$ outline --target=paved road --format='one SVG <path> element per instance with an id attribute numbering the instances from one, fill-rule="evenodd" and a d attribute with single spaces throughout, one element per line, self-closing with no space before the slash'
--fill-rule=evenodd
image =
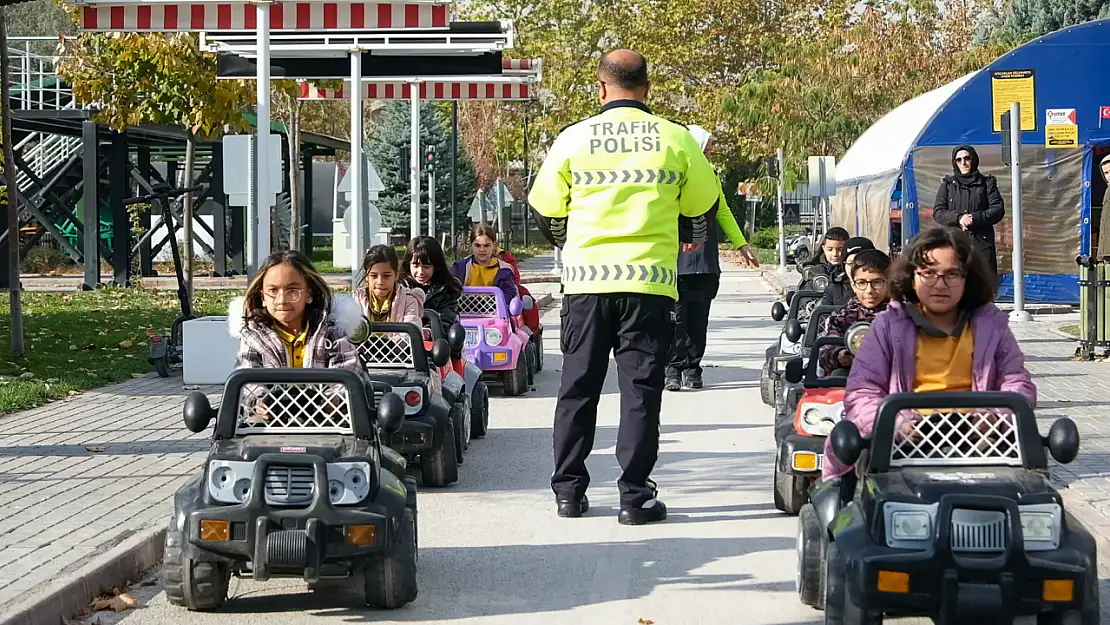
<path id="1" fill-rule="evenodd" d="M 599 430 L 590 466 L 594 476 L 590 514 L 578 520 L 557 519 L 548 483 L 551 467 L 550 425 L 558 379 L 557 310 L 547 312 L 549 368 L 537 375 L 537 390 L 522 398 L 492 400 L 493 428 L 487 439 L 474 442 L 459 483 L 440 491 L 426 490 L 420 494 L 420 596 L 414 604 L 398 611 L 368 611 L 356 595 L 326 598 L 310 596 L 302 582 L 281 579 L 264 584 L 232 581 L 232 598 L 219 614 L 194 614 L 168 604 L 154 577 L 134 591 L 145 607 L 129 614 L 97 616 L 100 625 L 337 625 L 343 623 L 577 624 L 636 625 L 744 624 L 749 625 L 818 625 L 822 614 L 799 603 L 794 588 L 796 520 L 774 510 L 770 489 L 773 455 L 771 411 L 758 400 L 758 375 L 762 354 L 775 331 L 767 317 L 770 294 L 755 272 L 729 271 L 714 309 L 705 391 L 666 395 L 660 464 L 654 474 L 672 514 L 665 524 L 627 528 L 617 524 L 615 479 L 619 471 L 613 454 L 619 403 L 612 366 L 600 407 Z"/>

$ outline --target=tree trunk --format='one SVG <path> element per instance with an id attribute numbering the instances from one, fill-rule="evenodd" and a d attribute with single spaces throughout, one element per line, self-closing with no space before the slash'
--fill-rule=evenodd
<path id="1" fill-rule="evenodd" d="M 193 228 L 194 208 L 193 195 L 191 191 L 185 193 L 183 197 L 183 238 L 184 274 L 187 296 L 190 304 L 189 308 L 191 311 L 194 298 L 194 274 L 195 270 L 193 242 Z M 187 138 L 183 182 L 183 188 L 190 188 L 193 184 L 193 180 L 195 160 L 195 138 L 192 132 L 188 132 Z"/>
<path id="2" fill-rule="evenodd" d="M 2 126 L 0 133 L 3 160 L 2 167 L 6 184 L 8 244 L 9 258 L 9 292 L 11 323 L 10 330 L 10 341 L 12 360 L 21 360 L 24 355 L 24 339 L 22 322 L 18 216 L 19 198 L 11 132 L 12 115 L 10 105 L 10 59 L 7 40 L 7 15 L 5 9 L 0 5 L 0 119 Z"/>
<path id="3" fill-rule="evenodd" d="M 301 141 L 300 116 L 300 110 L 301 102 L 294 98 L 290 107 L 289 142 L 290 212 L 290 250 L 302 250 L 301 239 L 301 187 L 299 174 L 301 159 L 299 158 Z M 310 175 L 309 171 L 304 175 Z"/>

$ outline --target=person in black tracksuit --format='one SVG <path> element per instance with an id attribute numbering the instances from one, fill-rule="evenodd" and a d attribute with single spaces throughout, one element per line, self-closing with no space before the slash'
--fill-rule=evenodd
<path id="1" fill-rule="evenodd" d="M 942 226 L 962 229 L 970 235 L 979 251 L 997 278 L 998 270 L 994 228 L 1005 217 L 1004 200 L 999 192 L 996 177 L 979 172 L 979 156 L 973 147 L 966 145 L 954 148 L 952 154 L 953 174 L 943 178 L 933 208 L 933 219 Z"/>
<path id="2" fill-rule="evenodd" d="M 811 276 L 824 275 L 831 279 L 843 266 L 845 245 L 850 237 L 848 231 L 841 227 L 833 227 L 828 230 L 821 239 L 821 244 L 813 258 L 803 264 L 803 268 L 811 268 Z M 807 290 L 810 282 L 803 277 L 797 285 L 796 290 Z"/>
<path id="3" fill-rule="evenodd" d="M 843 265 L 835 269 L 820 303 L 823 306 L 830 305 L 841 306 L 852 300 L 855 295 L 851 282 L 850 274 L 854 258 L 859 253 L 866 250 L 875 250 L 874 245 L 870 239 L 863 237 L 853 237 L 847 240 L 844 249 L 844 257 L 845 261 Z"/>

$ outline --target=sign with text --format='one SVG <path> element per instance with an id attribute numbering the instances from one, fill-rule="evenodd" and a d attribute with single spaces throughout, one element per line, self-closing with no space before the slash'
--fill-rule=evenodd
<path id="1" fill-rule="evenodd" d="M 1020 125 L 1022 131 L 1036 131 L 1035 84 L 1035 74 L 1033 69 L 1027 70 L 997 70 L 991 72 L 992 104 L 993 127 L 995 132 L 1001 132 L 1001 115 L 1010 110 L 1010 105 L 1014 102 L 1019 102 L 1021 110 L 1021 121 Z"/>
<path id="2" fill-rule="evenodd" d="M 1063 108 L 1059 109 L 1046 109 L 1046 125 L 1050 126 L 1055 125 L 1077 125 L 1077 116 L 1075 108 Z"/>
<path id="3" fill-rule="evenodd" d="M 1079 146 L 1078 135 L 1078 126 L 1073 124 L 1068 125 L 1054 125 L 1046 126 L 1045 131 L 1045 148 L 1075 148 Z"/>

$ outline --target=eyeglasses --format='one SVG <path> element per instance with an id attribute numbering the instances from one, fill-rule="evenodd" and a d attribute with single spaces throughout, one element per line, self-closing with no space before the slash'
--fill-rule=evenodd
<path id="1" fill-rule="evenodd" d="M 263 291 L 263 295 L 268 299 L 275 300 L 284 293 L 285 302 L 296 303 L 302 299 L 304 292 L 308 290 L 307 288 L 289 288 L 285 289 L 275 288 L 269 288 Z"/>
<path id="2" fill-rule="evenodd" d="M 888 280 L 884 278 L 869 280 L 857 280 L 853 281 L 854 287 L 862 291 L 869 289 L 873 290 L 878 290 L 887 284 Z"/>
<path id="3" fill-rule="evenodd" d="M 932 271 L 917 271 L 916 274 L 920 282 L 925 285 L 931 287 L 936 285 L 939 281 L 943 281 L 944 284 L 950 287 L 958 286 L 963 284 L 966 277 L 964 273 L 960 272 L 956 272 L 943 274 Z"/>

